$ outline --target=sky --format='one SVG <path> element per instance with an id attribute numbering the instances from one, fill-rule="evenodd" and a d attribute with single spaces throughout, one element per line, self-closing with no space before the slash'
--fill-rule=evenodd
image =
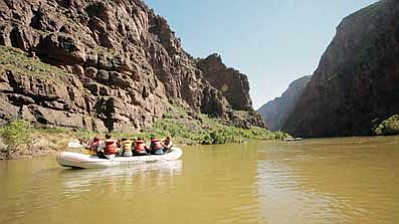
<path id="1" fill-rule="evenodd" d="M 268 101 L 280 96 L 292 81 L 303 76 L 313 74 L 323 53 L 335 35 L 336 28 L 344 17 L 364 7 L 376 2 L 375 0 L 242 0 L 143 0 L 158 14 L 166 18 L 172 29 L 181 40 L 183 48 L 194 57 L 200 57 L 204 58 L 213 53 L 220 54 L 224 63 L 229 67 L 237 68 L 242 73 L 247 75 L 250 83 L 250 92 L 254 108 L 257 109 Z"/>

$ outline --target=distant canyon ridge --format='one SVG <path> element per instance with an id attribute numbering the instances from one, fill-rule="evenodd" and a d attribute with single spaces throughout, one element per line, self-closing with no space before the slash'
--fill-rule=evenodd
<path id="1" fill-rule="evenodd" d="M 266 124 L 271 130 L 276 131 L 282 130 L 282 129 L 286 122 L 289 117 L 295 108 L 295 107 L 302 96 L 304 91 L 311 79 L 311 76 L 304 76 L 294 81 L 290 84 L 288 88 L 282 95 L 282 96 L 275 99 L 265 104 L 260 108 L 258 110 L 264 120 Z"/>
<path id="2" fill-rule="evenodd" d="M 264 127 L 264 121 L 252 108 L 247 77 L 238 71 L 223 64 L 220 55 L 214 54 L 204 59 L 195 59 L 181 47 L 181 43 L 164 18 L 157 15 L 140 0 L 117 0 L 113 1 L 87 0 L 0 0 L 0 51 L 0 120 L 4 122 L 14 117 L 20 117 L 39 125 L 50 125 L 99 131 L 135 131 L 150 125 L 166 113 L 173 113 L 181 107 L 194 117 L 196 113 L 203 113 L 222 119 L 225 123 L 246 128 L 254 126 Z"/>
<path id="3" fill-rule="evenodd" d="M 374 4 L 362 9 L 343 19 L 337 29 L 337 33 L 321 59 L 318 67 L 310 79 L 306 78 L 294 82 L 282 97 L 268 103 L 259 110 L 266 122 L 273 129 L 278 129 L 300 137 L 326 137 L 364 135 L 371 135 L 373 128 L 382 121 L 395 114 L 399 113 L 399 0 L 382 0 Z"/>

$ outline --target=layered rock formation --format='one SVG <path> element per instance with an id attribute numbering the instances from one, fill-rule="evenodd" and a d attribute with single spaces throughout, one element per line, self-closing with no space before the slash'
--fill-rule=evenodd
<path id="1" fill-rule="evenodd" d="M 198 67 L 195 60 L 182 49 L 180 42 L 168 25 L 165 19 L 157 15 L 140 0 L 117 0 L 113 1 L 87 0 L 38 0 L 32 1 L 0 0 L 0 45 L 21 49 L 24 52 L 17 52 L 10 48 L 1 49 L 30 63 L 5 66 L 1 69 L 0 95 L 2 107 L 0 111 L 0 118 L 4 120 L 17 115 L 41 124 L 100 130 L 104 129 L 125 131 L 138 130 L 150 124 L 174 107 L 174 103 L 184 104 L 196 111 L 210 114 L 230 121 L 236 117 L 231 116 L 233 108 L 246 110 L 253 114 L 248 93 L 248 83 L 245 76 L 241 75 L 237 85 L 235 78 L 223 81 L 237 90 L 233 98 L 217 85 L 209 82 L 216 73 L 208 74 L 205 78 L 203 71 L 211 71 L 204 66 Z M 51 68 L 42 69 L 43 63 L 56 66 L 62 70 Z M 257 116 L 252 116 L 255 124 L 262 125 Z M 34 64 L 35 69 L 25 69 L 30 64 Z M 243 91 L 238 91 L 239 86 L 243 86 Z M 26 58 L 23 54 L 30 56 L 32 60 Z M 51 72 L 45 75 L 33 74 Z M 230 99 L 241 99 L 234 102 Z"/>
<path id="2" fill-rule="evenodd" d="M 262 117 L 270 130 L 277 131 L 282 129 L 287 119 L 295 107 L 297 103 L 300 99 L 306 87 L 311 80 L 311 76 L 304 76 L 294 81 L 290 84 L 288 88 L 282 95 L 282 96 L 275 99 L 266 103 L 259 109 L 257 111 Z"/>
<path id="3" fill-rule="evenodd" d="M 212 86 L 222 91 L 223 97 L 224 95 L 234 110 L 252 110 L 252 103 L 251 99 L 249 95 L 249 85 L 247 77 L 236 70 L 232 68 L 228 68 L 222 61 L 220 55 L 216 54 L 212 54 L 206 58 L 198 60 L 198 68 L 202 71 L 205 78 Z"/>
<path id="4" fill-rule="evenodd" d="M 399 111 L 399 0 L 382 0 L 345 18 L 337 29 L 337 34 L 321 59 L 320 63 L 296 108 L 283 128 L 290 133 L 298 136 L 309 137 L 334 136 L 365 135 L 372 134 L 373 126 Z"/>

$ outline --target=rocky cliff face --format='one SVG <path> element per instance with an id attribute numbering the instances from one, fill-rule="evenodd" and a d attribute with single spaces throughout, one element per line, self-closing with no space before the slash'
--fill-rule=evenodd
<path id="1" fill-rule="evenodd" d="M 370 135 L 374 125 L 399 111 L 399 1 L 393 0 L 382 0 L 345 18 L 337 29 L 337 34 L 321 59 L 320 63 L 296 108 L 283 128 L 292 134 L 307 137 L 334 136 L 363 135 Z"/>
<path id="2" fill-rule="evenodd" d="M 222 61 L 220 55 L 214 54 L 204 59 L 200 59 L 197 64 L 199 68 L 203 73 L 205 79 L 214 87 L 220 90 L 223 95 L 229 102 L 233 109 L 238 110 L 252 110 L 252 103 L 251 99 L 249 95 L 249 83 L 246 76 L 242 74 L 238 71 L 232 68 L 228 68 Z"/>
<path id="3" fill-rule="evenodd" d="M 281 130 L 292 111 L 295 107 L 297 103 L 300 99 L 306 87 L 311 80 L 311 76 L 304 76 L 294 81 L 290 84 L 288 89 L 282 94 L 282 96 L 275 99 L 265 104 L 257 111 L 262 117 L 270 130 L 276 131 Z"/>
<path id="4" fill-rule="evenodd" d="M 89 0 L 38 0 L 32 1 L 0 0 L 0 44 L 9 47 L 21 49 L 21 53 L 10 48 L 1 48 L 7 55 L 21 57 L 23 63 L 2 62 L 1 75 L 0 95 L 2 107 L 0 111 L 0 118 L 4 120 L 17 115 L 41 124 L 104 130 L 104 129 L 125 131 L 138 130 L 150 124 L 172 108 L 177 100 L 198 112 L 203 112 L 229 120 L 234 119 L 230 114 L 232 108 L 251 110 L 248 94 L 248 84 L 241 81 L 247 77 L 242 76 L 237 85 L 235 80 L 227 80 L 232 87 L 243 85 L 244 89 L 236 95 L 239 99 L 248 97 L 248 102 L 244 101 L 229 103 L 230 97 L 217 86 L 210 83 L 212 73 L 205 77 L 203 71 L 208 71 L 206 67 L 199 69 L 194 59 L 182 49 L 180 42 L 168 25 L 165 19 L 157 15 L 140 0 L 119 0 L 111 1 Z M 57 66 L 58 70 L 52 67 L 47 65 Z"/>

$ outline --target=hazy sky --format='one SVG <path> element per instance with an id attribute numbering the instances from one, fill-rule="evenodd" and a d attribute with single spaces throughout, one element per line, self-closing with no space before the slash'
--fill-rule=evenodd
<path id="1" fill-rule="evenodd" d="M 291 81 L 302 76 L 312 74 L 317 67 L 320 58 L 335 34 L 335 30 L 342 18 L 376 1 L 371 0 L 238 0 L 144 0 L 158 14 L 166 18 L 178 37 L 181 38 L 184 49 L 195 57 L 205 57 L 212 53 L 219 53 L 227 66 L 236 68 L 248 76 L 251 89 L 251 95 L 255 110 L 263 104 L 281 95 Z"/>

